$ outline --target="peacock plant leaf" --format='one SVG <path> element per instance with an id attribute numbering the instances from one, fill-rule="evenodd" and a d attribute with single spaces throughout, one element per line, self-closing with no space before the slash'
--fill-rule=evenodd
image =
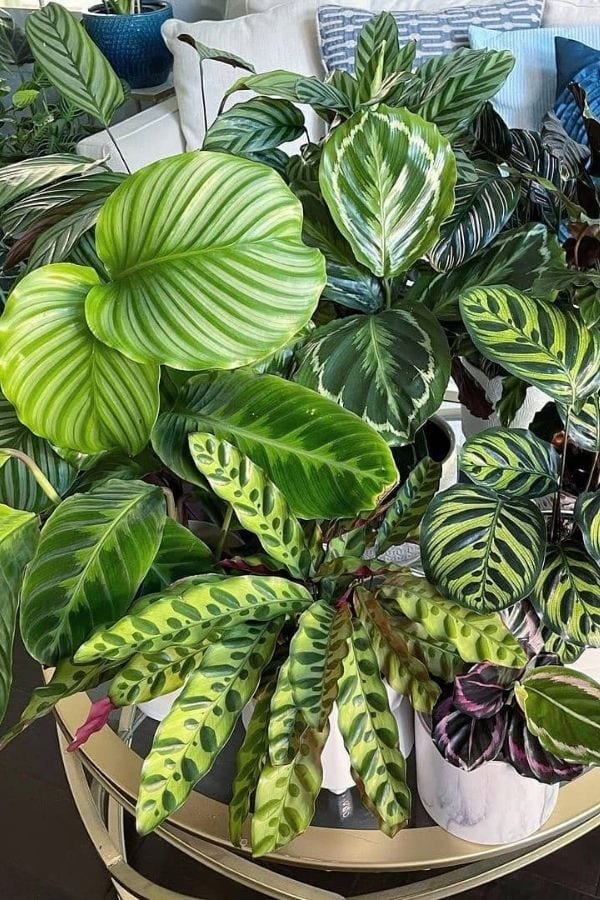
<path id="1" fill-rule="evenodd" d="M 439 751 L 450 763 L 463 770 L 472 771 L 486 762 L 496 760 L 502 751 L 507 732 L 509 721 L 508 708 L 504 707 L 490 717 L 484 718 L 474 718 L 455 707 L 453 699 L 450 694 L 437 704 L 432 717 L 432 740 Z"/>
<path id="2" fill-rule="evenodd" d="M 464 323 L 477 349 L 488 359 L 500 365 L 511 374 L 540 389 L 559 403 L 568 406 L 579 405 L 586 396 L 600 388 L 600 340 L 595 331 L 588 329 L 575 313 L 527 295 L 509 286 L 473 288 L 460 296 L 460 308 Z"/>
<path id="3" fill-rule="evenodd" d="M 297 382 L 318 392 L 358 415 L 384 437 L 389 445 L 401 446 L 413 440 L 415 433 L 440 406 L 447 386 L 450 373 L 450 354 L 445 334 L 436 320 L 423 306 L 410 309 L 387 310 L 371 315 L 358 315 L 331 322 L 314 332 L 299 352 L 300 366 L 295 378 Z"/>
<path id="4" fill-rule="evenodd" d="M 139 653 L 129 659 L 113 678 L 109 686 L 108 695 L 117 708 L 143 703 L 181 688 L 192 673 L 198 668 L 204 653 L 204 648 L 199 649 L 182 646 L 172 646 L 153 654 L 147 653 Z"/>
<path id="5" fill-rule="evenodd" d="M 574 518 L 581 531 L 586 549 L 594 561 L 600 565 L 600 491 L 580 493 L 575 505 Z"/>
<path id="6" fill-rule="evenodd" d="M 311 605 L 301 616 L 289 650 L 289 678 L 294 704 L 301 713 L 307 725 L 321 732 L 325 727 L 337 696 L 344 658 L 348 650 L 348 641 L 351 634 L 351 619 L 348 606 L 343 606 L 338 609 L 322 599 Z"/>
<path id="7" fill-rule="evenodd" d="M 396 604 L 402 614 L 423 627 L 431 639 L 452 645 L 465 662 L 477 663 L 483 660 L 500 666 L 517 667 L 525 665 L 527 658 L 524 650 L 498 615 L 494 613 L 479 613 L 449 601 L 440 595 L 426 579 L 407 573 L 400 575 L 395 575 L 379 589 L 379 593 Z"/>
<path id="8" fill-rule="evenodd" d="M 291 101 L 282 99 L 271 99 L 267 101 L 258 96 L 247 101 L 236 104 L 220 114 L 206 132 L 203 143 L 203 150 L 214 150 L 252 158 L 251 154 L 276 148 L 282 144 L 299 139 L 304 132 L 304 115 Z"/>
<path id="9" fill-rule="evenodd" d="M 428 457 L 424 457 L 409 474 L 406 480 L 401 486 L 378 528 L 375 544 L 375 554 L 378 555 L 391 545 L 403 543 L 410 535 L 415 533 L 428 506 L 439 487 L 442 471 L 442 465 Z"/>
<path id="10" fill-rule="evenodd" d="M 210 548 L 187 528 L 170 518 L 165 520 L 160 546 L 140 589 L 141 594 L 146 594 L 159 592 L 174 582 L 194 575 L 206 573 L 212 568 L 214 561 Z"/>
<path id="11" fill-rule="evenodd" d="M 220 153 L 205 151 L 183 154 L 158 161 L 130 176 L 112 195 L 103 208 L 96 227 L 97 250 L 112 280 L 91 289 L 86 302 L 86 315 L 90 328 L 99 339 L 137 362 L 165 364 L 180 370 L 229 369 L 252 364 L 287 343 L 310 320 L 325 282 L 325 265 L 320 253 L 301 243 L 302 208 L 280 177 L 264 165 Z M 234 207 L 244 215 L 230 215 Z"/>
<path id="12" fill-rule="evenodd" d="M 480 612 L 499 611 L 528 596 L 534 587 L 543 564 L 546 541 L 546 530 L 542 513 L 534 503 L 518 498 L 504 498 L 483 487 L 459 484 L 437 495 L 429 506 L 421 525 L 421 545 L 424 570 L 430 581 L 451 601 Z"/>
<path id="13" fill-rule="evenodd" d="M 553 447 L 528 430 L 524 429 L 492 428 L 479 432 L 468 439 L 463 446 L 460 459 L 460 469 L 475 483 L 508 497 L 542 497 L 558 490 L 559 455 Z"/>
<path id="14" fill-rule="evenodd" d="M 266 552 L 288 569 L 293 577 L 303 578 L 308 575 L 311 565 L 311 555 L 298 519 L 291 512 L 286 499 L 279 489 L 249 457 L 241 453 L 230 443 L 207 433 L 196 433 L 189 436 L 189 447 L 194 463 L 207 480 L 216 494 L 229 503 L 242 527 L 256 535 Z"/>
<path id="15" fill-rule="evenodd" d="M 410 654 L 423 662 L 432 675 L 447 682 L 453 682 L 457 675 L 463 671 L 464 663 L 454 646 L 448 641 L 436 640 L 430 637 L 426 629 L 417 622 L 411 622 L 405 618 L 400 617 L 395 620 L 395 626 L 405 639 Z"/>
<path id="16" fill-rule="evenodd" d="M 186 438 L 192 432 L 211 432 L 235 445 L 239 451 L 249 457 L 281 491 L 295 515 L 309 519 L 354 517 L 363 511 L 373 509 L 396 482 L 397 473 L 391 452 L 382 438 L 356 416 L 331 401 L 306 388 L 274 376 L 238 372 L 201 374 L 187 381 L 173 407 L 161 415 L 153 433 L 153 445 L 156 452 L 181 478 L 198 478 L 198 471 L 191 460 Z"/>
<path id="17" fill-rule="evenodd" d="M 320 166 L 319 179 L 323 196 L 338 228 L 350 244 L 357 259 L 379 277 L 393 277 L 406 270 L 438 240 L 441 224 L 453 209 L 456 166 L 450 146 L 435 126 L 405 109 L 379 108 L 361 110 L 330 132 L 324 147 Z"/>
<path id="18" fill-rule="evenodd" d="M 77 662 L 87 662 L 102 658 L 119 661 L 138 653 L 154 653 L 178 644 L 200 647 L 211 632 L 243 624 L 248 620 L 266 621 L 283 615 L 301 612 L 311 601 L 311 596 L 304 586 L 273 576 L 246 575 L 237 577 L 202 575 L 188 579 L 184 579 L 170 590 L 138 600 L 129 613 L 110 627 L 100 628 L 78 648 L 75 658 Z"/>
<path id="19" fill-rule="evenodd" d="M 548 546 L 543 566 L 530 598 L 538 614 L 546 626 L 566 641 L 584 646 L 600 647 L 600 567 L 577 542 L 570 538 Z"/>
<path id="20" fill-rule="evenodd" d="M 513 767 L 521 776 L 533 778 L 544 784 L 551 784 L 564 783 L 580 776 L 584 770 L 584 766 L 566 762 L 544 749 L 538 738 L 529 731 L 525 717 L 521 711 L 515 710 L 511 716 L 506 738 L 504 755 Z"/>
<path id="21" fill-rule="evenodd" d="M 113 479 L 84 494 L 76 494 L 62 502 L 51 515 L 44 526 L 36 555 L 29 566 L 23 583 L 20 614 L 22 638 L 30 654 L 40 662 L 50 665 L 72 655 L 94 629 L 123 615 L 132 601 L 158 550 L 165 519 L 163 494 L 159 488 L 137 481 L 127 482 Z"/>
<path id="22" fill-rule="evenodd" d="M 593 453 L 600 452 L 600 393 L 596 392 L 588 396 L 580 409 L 571 411 L 569 422 L 569 437 L 577 446 Z M 562 421 L 566 423 L 566 411 L 560 404 L 557 408 Z"/>
<path id="23" fill-rule="evenodd" d="M 555 654 L 563 665 L 568 666 L 577 661 L 581 656 L 585 649 L 583 645 L 574 643 L 566 640 L 559 635 L 552 631 L 547 627 L 542 627 L 541 634 L 544 648 L 550 653 Z"/>
<path id="24" fill-rule="evenodd" d="M 543 748 L 565 762 L 586 765 L 600 765 L 600 725 L 597 712 L 600 699 L 600 686 L 592 678 L 577 671 L 559 666 L 544 666 L 531 671 L 515 689 L 515 697 L 526 718 L 528 728 L 539 740 Z"/>
<path id="25" fill-rule="evenodd" d="M 158 412 L 158 393 L 159 371 L 157 366 L 136 363 L 98 341 L 87 327 L 84 311 L 86 297 L 93 286 L 99 284 L 99 277 L 93 269 L 61 262 L 32 272 L 19 282 L 9 297 L 0 322 L 0 378 L 3 394 L 15 409 L 19 420 L 34 433 L 49 440 L 51 444 L 89 454 L 120 448 L 132 455 L 139 453 L 147 443 Z"/>
<path id="26" fill-rule="evenodd" d="M 143 765 L 136 811 L 136 824 L 140 834 L 147 834 L 184 803 L 194 786 L 210 769 L 229 738 L 242 711 L 253 695 L 259 682 L 262 671 L 271 658 L 283 621 L 282 617 L 261 623 L 243 622 L 232 627 L 207 649 L 198 667 L 156 732 L 151 750 Z"/>
<path id="27" fill-rule="evenodd" d="M 296 726 L 299 720 L 299 711 L 296 706 L 293 693 L 290 676 L 290 657 L 288 656 L 280 668 L 275 688 L 271 700 L 268 728 L 268 749 L 270 764 L 275 767 L 289 763 L 293 757 L 295 740 L 297 733 Z"/>

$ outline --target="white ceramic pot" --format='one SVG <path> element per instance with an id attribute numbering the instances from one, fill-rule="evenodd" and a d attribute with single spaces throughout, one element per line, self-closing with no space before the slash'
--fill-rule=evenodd
<path id="1" fill-rule="evenodd" d="M 469 773 L 453 766 L 443 758 L 433 743 L 428 726 L 421 715 L 415 717 L 415 742 L 418 792 L 424 807 L 435 822 L 447 831 L 463 840 L 486 845 L 493 845 L 517 842 L 536 832 L 552 814 L 558 799 L 558 785 L 544 785 L 533 779 L 520 776 L 508 763 L 496 761 L 489 762 Z"/>
<path id="2" fill-rule="evenodd" d="M 156 721 L 161 722 L 169 713 L 175 701 L 183 689 L 181 688 L 144 703 L 137 704 L 138 708 L 148 717 Z"/>
<path id="3" fill-rule="evenodd" d="M 528 428 L 536 414 L 549 402 L 550 398 L 537 388 L 529 387 L 526 393 L 525 401 L 516 414 L 514 419 L 511 423 L 511 428 Z M 502 396 L 502 377 L 490 379 L 479 369 L 462 359 L 462 363 L 469 373 L 482 387 L 491 405 L 495 408 Z M 462 427 L 465 438 L 491 427 L 497 427 L 501 425 L 498 415 L 494 411 L 489 418 L 484 419 L 473 416 L 463 404 L 461 410 Z"/>

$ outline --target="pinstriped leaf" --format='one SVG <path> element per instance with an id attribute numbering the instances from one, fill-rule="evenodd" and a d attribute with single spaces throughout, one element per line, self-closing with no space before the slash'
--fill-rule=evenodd
<path id="1" fill-rule="evenodd" d="M 158 366 L 139 365 L 99 342 L 91 333 L 85 321 L 84 306 L 87 292 L 100 281 L 94 270 L 65 263 L 60 263 L 37 270 L 21 280 L 8 299 L 0 324 L 0 378 L 4 395 L 15 408 L 19 419 L 34 433 L 46 438 L 54 445 L 92 454 L 100 451 L 120 448 L 135 456 L 146 444 L 158 411 Z"/>
<path id="2" fill-rule="evenodd" d="M 270 660 L 283 622 L 282 618 L 260 623 L 241 623 L 231 629 L 207 649 L 197 670 L 190 678 L 169 713 L 156 732 L 151 750 L 143 765 L 136 811 L 136 825 L 141 834 L 147 834 L 184 803 L 196 783 L 210 770 L 222 748 L 228 740 L 243 709 L 256 690 L 263 669 Z"/>
<path id="3" fill-rule="evenodd" d="M 44 7 L 30 14 L 25 21 L 26 35 L 37 65 L 67 101 L 76 107 L 89 113 L 105 125 L 109 125 L 114 112 L 124 101 L 123 87 L 108 61 L 92 41 L 81 24 L 58 3 L 50 3 Z"/>
<path id="4" fill-rule="evenodd" d="M 129 613 L 109 627 L 101 627 L 79 646 L 75 658 L 79 664 L 101 658 L 116 660 L 127 659 L 137 652 L 154 653 L 173 645 L 199 646 L 210 633 L 228 626 L 236 627 L 247 620 L 263 621 L 302 611 L 311 601 L 311 596 L 304 586 L 273 576 L 245 576 L 225 578 L 219 576 L 201 575 L 180 581 L 162 593 L 141 598 L 134 604 Z"/>
<path id="5" fill-rule="evenodd" d="M 95 628 L 122 615 L 130 604 L 159 547 L 165 517 L 163 495 L 159 488 L 136 481 L 126 482 L 113 479 L 85 494 L 77 494 L 65 500 L 52 514 L 44 526 L 38 551 L 27 571 L 23 585 L 21 607 L 21 631 L 25 645 L 32 656 L 45 664 L 53 664 L 63 657 L 70 656 Z"/>
<path id="6" fill-rule="evenodd" d="M 243 76 L 226 91 L 225 97 L 242 90 L 252 90 L 258 95 L 285 99 L 310 105 L 323 118 L 328 119 L 327 110 L 346 116 L 352 113 L 352 103 L 350 98 L 332 82 L 324 82 L 316 76 L 306 76 L 284 70 L 274 70 L 270 72 Z"/>
<path id="7" fill-rule="evenodd" d="M 456 166 L 449 144 L 435 126 L 404 109 L 391 109 L 381 106 L 375 109 L 361 110 L 331 132 L 324 146 L 320 167 L 319 178 L 322 192 L 336 225 L 349 242 L 357 259 L 378 276 L 394 276 L 407 269 L 437 241 L 441 224 L 453 209 Z"/>
<path id="8" fill-rule="evenodd" d="M 594 393 L 588 396 L 580 410 L 572 411 L 569 424 L 569 437 L 580 447 L 593 453 L 600 451 L 600 393 Z M 558 411 L 562 420 L 566 422 L 566 411 L 558 405 Z"/>
<path id="9" fill-rule="evenodd" d="M 64 178 L 83 174 L 98 166 L 98 162 L 75 154 L 52 154 L 46 156 L 20 161 L 3 167 L 0 171 L 0 209 L 8 206 L 24 195 L 47 186 Z"/>
<path id="10" fill-rule="evenodd" d="M 310 319 L 325 283 L 325 265 L 320 253 L 301 244 L 302 212 L 300 204 L 279 176 L 261 164 L 215 152 L 203 151 L 183 154 L 156 162 L 131 176 L 112 195 L 101 210 L 96 229 L 97 251 L 112 280 L 91 290 L 86 303 L 86 318 L 96 337 L 139 362 L 161 362 L 176 369 L 231 368 L 252 364 L 287 343 Z"/>
<path id="11" fill-rule="evenodd" d="M 565 540 L 558 544 L 549 545 L 540 575 L 531 595 L 531 600 L 545 625 L 566 641 L 600 648 L 600 568 L 577 543 L 571 540 Z"/>
<path id="12" fill-rule="evenodd" d="M 586 328 L 580 318 L 573 313 L 541 300 L 534 299 L 507 286 L 472 289 L 461 295 L 460 308 L 465 325 L 477 349 L 490 360 L 499 364 L 511 374 L 539 388 L 561 404 L 570 405 L 576 404 L 600 387 L 600 340 L 596 333 Z"/>
<path id="13" fill-rule="evenodd" d="M 285 496 L 293 512 L 302 518 L 326 518 L 349 517 L 375 507 L 380 499 L 395 483 L 397 475 L 391 452 L 381 437 L 357 417 L 331 401 L 308 389 L 273 376 L 239 372 L 202 374 L 189 380 L 180 393 L 172 409 L 160 416 L 152 437 L 155 452 L 182 478 L 195 471 L 187 447 L 187 435 L 198 431 L 214 433 L 233 444 L 263 470 Z"/>
<path id="14" fill-rule="evenodd" d="M 310 553 L 300 523 L 291 512 L 284 496 L 279 490 L 250 459 L 226 441 L 220 441 L 211 434 L 198 433 L 190 435 L 189 444 L 193 460 L 200 471 L 207 479 L 216 494 L 231 505 L 242 527 L 257 535 L 264 549 L 271 557 L 284 565 L 294 577 L 307 577 L 310 567 Z"/>
<path id="15" fill-rule="evenodd" d="M 543 516 L 535 504 L 518 498 L 503 499 L 485 487 L 456 485 L 436 496 L 428 508 L 421 526 L 422 559 L 426 575 L 444 596 L 461 605 L 483 612 L 501 610 L 526 597 L 534 587 L 543 563 L 546 536 Z"/>
<path id="16" fill-rule="evenodd" d="M 397 69 L 397 61 L 399 49 L 398 30 L 394 17 L 389 13 L 384 12 L 370 19 L 361 29 L 356 43 L 354 72 L 356 78 L 360 79 L 364 72 L 368 71 L 369 65 L 384 41 L 385 43 L 384 71 L 388 73 Z M 410 69 L 416 52 L 416 43 L 412 42 L 408 46 L 409 51 L 403 61 L 406 68 Z"/>
<path id="17" fill-rule="evenodd" d="M 424 308 L 416 307 L 411 310 L 401 309 L 388 310 L 372 315 L 354 316 L 334 321 L 316 331 L 302 348 L 300 367 L 295 380 L 315 390 L 358 415 L 385 438 L 389 445 L 401 446 L 411 441 L 419 427 L 438 409 L 447 386 L 450 372 L 450 356 L 446 337 L 438 322 Z"/>
<path id="18" fill-rule="evenodd" d="M 581 530 L 585 545 L 588 552 L 596 562 L 600 565 L 600 492 L 581 494 L 577 499 L 574 512 L 575 521 Z M 0 479 L 3 474 L 0 470 Z"/>
<path id="19" fill-rule="evenodd" d="M 271 701 L 268 728 L 268 748 L 270 764 L 274 766 L 284 765 L 291 761 L 294 740 L 299 713 L 294 700 L 290 676 L 290 657 L 288 656 L 280 668 L 275 689 Z"/>
<path id="20" fill-rule="evenodd" d="M 556 491 L 558 487 L 559 456 L 553 447 L 525 429 L 492 428 L 478 433 L 467 440 L 461 452 L 460 468 L 472 481 L 508 497 L 541 497 Z"/>
<path id="21" fill-rule="evenodd" d="M 108 695 L 115 705 L 122 707 L 145 702 L 181 688 L 189 676 L 199 665 L 205 652 L 204 648 L 200 649 L 181 646 L 173 646 L 155 654 L 136 653 L 113 678 L 109 686 Z"/>
<path id="22" fill-rule="evenodd" d="M 203 144 L 203 150 L 220 150 L 239 155 L 273 149 L 284 143 L 295 140 L 304 134 L 304 117 L 300 109 L 288 100 L 254 98 L 248 101 L 236 104 L 219 115 L 207 131 Z"/>
<path id="23" fill-rule="evenodd" d="M 94 227 L 101 208 L 114 188 L 112 186 L 103 191 L 99 191 L 96 195 L 89 198 L 87 204 L 81 206 L 44 230 L 36 240 L 29 256 L 28 271 L 52 263 L 68 260 L 72 250 L 76 247 L 80 238 Z"/>
<path id="24" fill-rule="evenodd" d="M 415 532 L 432 498 L 439 488 L 442 466 L 429 457 L 424 457 L 410 473 L 398 491 L 392 504 L 388 509 L 378 529 L 375 544 L 375 554 L 378 555 L 389 546 L 403 543 L 409 535 Z"/>
<path id="25" fill-rule="evenodd" d="M 12 650 L 17 618 L 17 612 L 22 578 L 26 566 L 34 555 L 39 537 L 39 528 L 37 518 L 31 513 L 14 510 L 0 503 L 0 722 L 4 716 L 8 702 L 12 678 Z"/>

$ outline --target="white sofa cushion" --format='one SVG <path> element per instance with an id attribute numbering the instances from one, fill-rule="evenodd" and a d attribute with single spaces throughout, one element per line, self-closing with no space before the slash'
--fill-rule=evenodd
<path id="1" fill-rule="evenodd" d="M 594 24 L 600 24 L 600 0 L 546 0 L 542 26 L 550 27 L 580 26 Z"/>

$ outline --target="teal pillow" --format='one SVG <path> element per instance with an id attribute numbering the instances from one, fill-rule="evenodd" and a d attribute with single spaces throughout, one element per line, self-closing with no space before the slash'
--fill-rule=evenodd
<path id="1" fill-rule="evenodd" d="M 582 113 L 569 86 L 571 82 L 575 82 L 585 91 L 588 107 L 593 115 L 600 118 L 600 50 L 596 50 L 578 41 L 557 37 L 555 41 L 557 68 L 557 88 L 555 112 L 569 136 L 580 143 L 588 144 L 587 133 Z"/>
<path id="2" fill-rule="evenodd" d="M 470 45 L 477 50 L 485 48 L 511 51 L 515 57 L 515 68 L 493 101 L 495 108 L 510 127 L 538 130 L 546 113 L 553 108 L 556 94 L 556 72 L 555 37 L 563 37 L 579 41 L 594 49 L 600 50 L 600 25 L 584 25 L 566 28 L 543 28 L 501 32 L 475 26 L 469 28 Z"/>

